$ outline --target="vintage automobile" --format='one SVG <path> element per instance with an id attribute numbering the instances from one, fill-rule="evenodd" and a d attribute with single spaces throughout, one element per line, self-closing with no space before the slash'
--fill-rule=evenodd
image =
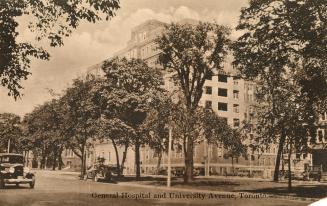
<path id="1" fill-rule="evenodd" d="M 115 169 L 111 166 L 97 163 L 97 164 L 92 165 L 86 172 L 85 177 L 84 175 L 84 180 L 91 179 L 95 181 L 96 182 L 100 181 L 104 181 L 108 182 L 108 181 L 112 180 L 112 174 L 115 173 Z"/>
<path id="2" fill-rule="evenodd" d="M 254 176 L 253 172 L 250 172 L 250 170 L 244 169 L 238 169 L 237 172 L 237 176 L 244 177 L 253 177 Z"/>
<path id="3" fill-rule="evenodd" d="M 322 166 L 320 165 L 315 165 L 311 166 L 306 166 L 305 171 L 303 173 L 303 180 L 313 180 L 320 181 L 322 174 Z"/>
<path id="4" fill-rule="evenodd" d="M 16 186 L 19 186 L 19 184 L 29 184 L 30 188 L 34 188 L 35 184 L 35 177 L 34 173 L 32 173 L 28 167 L 24 167 L 24 160 L 23 155 L 19 154 L 7 153 L 0 153 L 0 188 L 4 188 L 6 183 L 7 184 L 16 184 Z"/>

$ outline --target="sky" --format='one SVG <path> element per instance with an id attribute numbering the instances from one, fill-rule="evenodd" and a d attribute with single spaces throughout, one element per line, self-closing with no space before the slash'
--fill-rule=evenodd
<path id="1" fill-rule="evenodd" d="M 51 56 L 50 61 L 44 61 L 32 59 L 30 71 L 32 74 L 22 84 L 24 88 L 22 91 L 22 98 L 15 100 L 11 97 L 7 96 L 8 91 L 4 87 L 0 87 L 0 113 L 9 112 L 17 114 L 21 116 L 32 111 L 34 107 L 48 101 L 52 98 L 49 92 L 49 88 L 59 94 L 72 83 L 73 79 L 85 73 L 87 68 L 100 62 L 110 57 L 116 52 L 124 48 L 127 42 L 130 38 L 131 29 L 149 19 L 156 19 L 167 23 L 188 18 L 204 21 L 214 21 L 220 24 L 227 25 L 233 28 L 237 25 L 238 18 L 240 14 L 240 9 L 247 5 L 247 0 L 163 0 L 120 0 L 120 8 L 117 12 L 115 17 L 108 21 L 97 22 L 96 24 L 85 22 L 81 23 L 79 28 L 69 37 L 64 39 L 64 47 L 48 48 Z M 33 41 L 33 34 L 25 26 L 26 19 L 21 23 L 19 39 Z M 235 31 L 232 35 L 238 35 Z"/>

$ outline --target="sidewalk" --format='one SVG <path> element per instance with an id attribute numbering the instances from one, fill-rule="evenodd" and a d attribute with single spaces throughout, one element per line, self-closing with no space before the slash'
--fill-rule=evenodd
<path id="1" fill-rule="evenodd" d="M 43 176 L 47 176 L 52 175 L 50 176 L 58 178 L 73 179 L 79 179 L 80 172 L 67 171 L 63 170 L 47 170 L 33 169 L 32 172 L 34 172 L 38 177 L 38 175 Z"/>

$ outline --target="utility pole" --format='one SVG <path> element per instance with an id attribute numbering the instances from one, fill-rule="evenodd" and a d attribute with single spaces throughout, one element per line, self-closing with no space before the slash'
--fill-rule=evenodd
<path id="1" fill-rule="evenodd" d="M 204 150 L 205 156 L 204 160 L 205 165 L 204 166 L 205 172 L 205 176 L 208 177 L 209 175 L 209 167 L 210 169 L 209 162 L 209 144 L 207 140 L 205 138 L 204 143 L 204 148 L 205 152 Z"/>
<path id="2" fill-rule="evenodd" d="M 251 147 L 250 156 L 250 169 L 249 174 L 251 178 L 252 176 L 252 159 L 253 151 Z M 250 139 L 250 145 L 252 145 L 252 139 Z"/>
<path id="3" fill-rule="evenodd" d="M 172 126 L 169 126 L 169 141 L 168 146 L 169 144 L 168 149 L 168 172 L 167 176 L 168 174 L 167 181 L 167 187 L 170 187 L 171 185 L 171 152 L 172 136 Z"/>

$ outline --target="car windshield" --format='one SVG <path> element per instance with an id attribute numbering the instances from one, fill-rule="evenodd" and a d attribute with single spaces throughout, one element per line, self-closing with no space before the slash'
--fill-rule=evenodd
<path id="1" fill-rule="evenodd" d="M 23 163 L 23 158 L 22 156 L 14 155 L 6 155 L 4 156 L 0 156 L 0 163 Z"/>

